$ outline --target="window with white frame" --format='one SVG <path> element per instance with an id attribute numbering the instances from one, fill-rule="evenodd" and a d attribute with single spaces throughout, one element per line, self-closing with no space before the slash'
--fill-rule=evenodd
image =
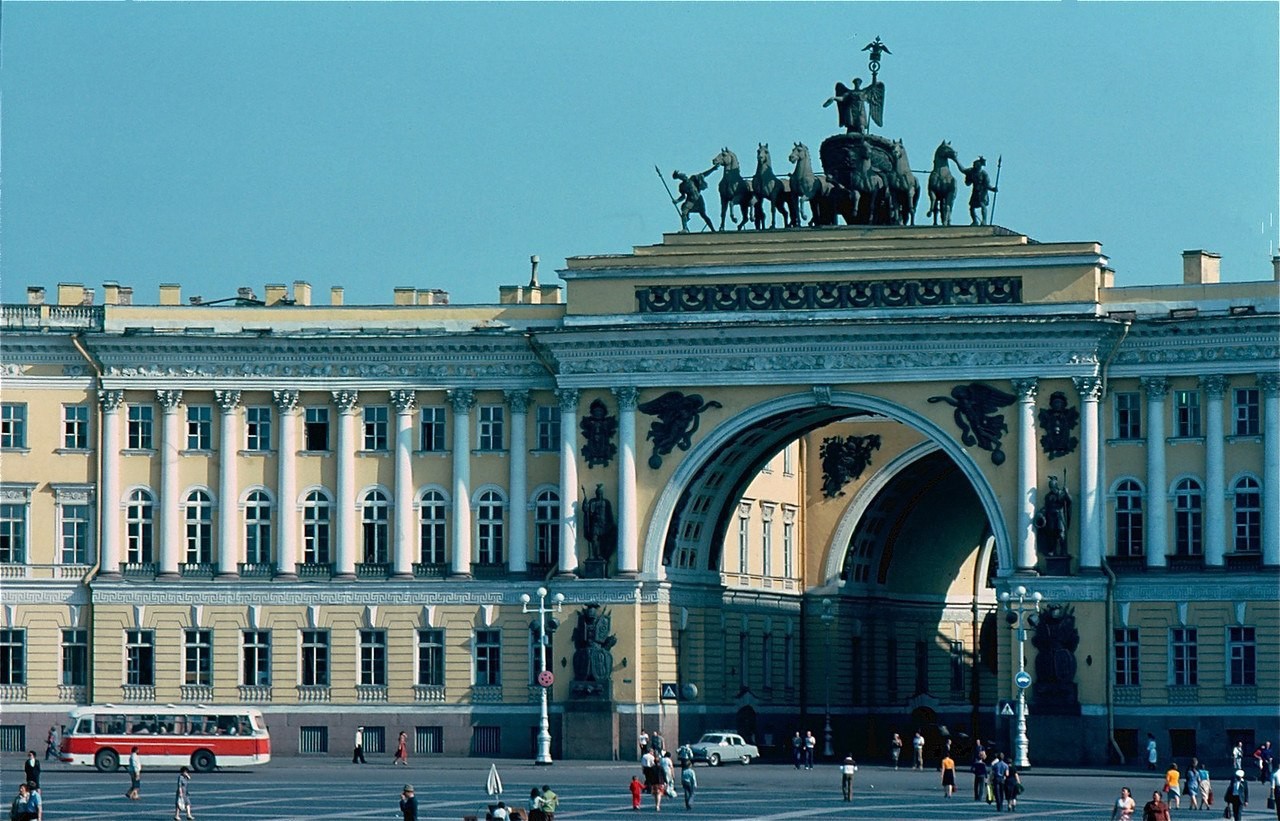
<path id="1" fill-rule="evenodd" d="M 128 629 L 125 633 L 125 684 L 137 686 L 154 686 L 155 681 L 154 670 L 154 630 Z"/>
<path id="2" fill-rule="evenodd" d="M 501 641 L 500 630 L 486 630 L 475 631 L 474 652 L 474 666 L 475 672 L 474 685 L 479 686 L 501 686 Z"/>
<path id="3" fill-rule="evenodd" d="M 154 406 L 143 404 L 128 405 L 127 412 L 127 449 L 132 450 L 154 450 Z"/>
<path id="4" fill-rule="evenodd" d="M 126 511 L 126 563 L 131 564 L 147 564 L 154 562 L 154 499 L 148 491 L 141 489 L 134 489 L 129 495 Z"/>
<path id="5" fill-rule="evenodd" d="M 1139 664 L 1139 633 L 1138 628 L 1123 627 L 1114 629 L 1114 655 L 1115 659 L 1114 682 L 1115 686 L 1136 686 L 1140 685 Z"/>
<path id="6" fill-rule="evenodd" d="M 501 451 L 504 447 L 504 430 L 505 408 L 500 405 L 481 405 L 478 410 L 477 449 L 483 451 Z"/>
<path id="7" fill-rule="evenodd" d="M 329 448 L 329 432 L 330 422 L 329 407 L 316 406 L 304 408 L 304 450 L 308 452 L 327 452 Z"/>
<path id="8" fill-rule="evenodd" d="M 543 451 L 555 451 L 559 449 L 561 433 L 561 418 L 558 406 L 552 405 L 538 405 L 535 411 L 535 432 L 536 450 Z"/>
<path id="9" fill-rule="evenodd" d="M 1198 686 L 1198 657 L 1197 632 L 1196 628 L 1177 627 L 1170 629 L 1170 663 L 1169 684 L 1176 686 Z"/>
<path id="10" fill-rule="evenodd" d="M 743 502 L 739 507 L 737 540 L 738 544 L 738 571 L 743 574 L 747 574 L 749 567 L 750 537 L 750 515 L 751 511 L 750 502 Z"/>
<path id="11" fill-rule="evenodd" d="M 312 490 L 305 495 L 303 505 L 303 563 L 310 565 L 324 565 L 329 563 L 331 536 L 331 504 L 327 496 L 319 490 Z"/>
<path id="12" fill-rule="evenodd" d="M 796 445 L 794 442 L 787 445 L 783 450 L 783 473 L 784 477 L 791 477 L 795 475 Z"/>
<path id="13" fill-rule="evenodd" d="M 440 491 L 430 490 L 423 494 L 419 506 L 420 526 L 420 562 L 427 564 L 442 564 L 446 563 L 447 523 L 448 507 L 444 496 Z"/>
<path id="14" fill-rule="evenodd" d="M 788 578 L 795 578 L 795 521 L 796 509 L 784 505 L 783 512 L 783 577 Z"/>
<path id="15" fill-rule="evenodd" d="M 1117 487 L 1115 495 L 1115 547 L 1117 556 L 1143 556 L 1144 548 L 1143 494 L 1140 484 L 1132 480 L 1123 480 Z"/>
<path id="16" fill-rule="evenodd" d="M 952 640 L 949 644 L 950 688 L 953 694 L 962 695 L 965 689 L 964 664 L 964 646 L 962 641 Z"/>
<path id="17" fill-rule="evenodd" d="M 1236 553 L 1259 553 L 1261 548 L 1261 488 L 1258 482 L 1251 477 L 1246 476 L 1239 479 L 1233 487 L 1234 517 L 1234 529 L 1233 548 Z"/>
<path id="18" fill-rule="evenodd" d="M 1119 392 L 1114 395 L 1114 404 L 1115 438 L 1122 440 L 1138 440 L 1142 438 L 1142 425 L 1141 394 L 1137 392 Z"/>
<path id="19" fill-rule="evenodd" d="M 245 630 L 242 634 L 242 657 L 241 684 L 245 686 L 271 686 L 270 650 L 271 646 L 270 631 L 262 630 Z"/>
<path id="20" fill-rule="evenodd" d="M 1179 481 L 1175 488 L 1174 496 L 1175 528 L 1175 553 L 1181 556 L 1200 556 L 1203 552 L 1203 495 L 1201 485 L 1194 479 L 1186 478 Z"/>
<path id="21" fill-rule="evenodd" d="M 1250 626 L 1229 626 L 1227 643 L 1228 675 L 1227 683 L 1231 686 L 1256 687 L 1256 629 Z"/>
<path id="22" fill-rule="evenodd" d="M 389 406 L 368 406 L 363 408 L 363 450 L 372 452 L 389 450 Z"/>
<path id="23" fill-rule="evenodd" d="M 185 563 L 195 565 L 213 563 L 213 504 L 210 495 L 201 489 L 190 493 L 184 503 L 185 537 Z"/>
<path id="24" fill-rule="evenodd" d="M 272 542 L 271 525 L 271 500 L 265 492 L 257 490 L 251 492 L 246 499 L 244 512 L 245 536 L 245 560 L 247 564 L 265 565 L 271 563 L 271 546 Z"/>
<path id="25" fill-rule="evenodd" d="M 61 660 L 60 683 L 66 686 L 80 687 L 87 686 L 89 665 L 88 629 L 69 628 L 61 630 Z"/>
<path id="26" fill-rule="evenodd" d="M 447 450 L 446 441 L 446 407 L 438 406 L 424 406 L 420 408 L 420 430 L 419 449 L 424 452 L 443 452 Z"/>
<path id="27" fill-rule="evenodd" d="M 14 629 L 0 629 L 0 685 L 22 685 L 27 683 L 26 670 L 26 648 L 25 644 L 26 634 L 25 629 Z"/>
<path id="28" fill-rule="evenodd" d="M 366 495 L 361 505 L 362 521 L 362 562 L 366 564 L 385 564 L 389 562 L 390 532 L 389 503 L 386 495 L 381 490 L 371 490 Z"/>
<path id="29" fill-rule="evenodd" d="M 1258 436 L 1261 432 L 1261 415 L 1260 392 L 1258 388 L 1236 388 L 1233 392 L 1233 434 L 1239 436 Z"/>
<path id="30" fill-rule="evenodd" d="M 387 663 L 386 658 L 387 650 L 386 631 L 375 629 L 360 630 L 360 684 L 367 686 L 387 686 Z"/>
<path id="31" fill-rule="evenodd" d="M 25 403 L 0 403 L 0 449 L 26 449 L 26 421 L 27 407 Z"/>
<path id="32" fill-rule="evenodd" d="M 1174 424 L 1175 438 L 1193 438 L 1201 436 L 1201 419 L 1200 394 L 1198 390 L 1175 390 L 1173 394 Z"/>
<path id="33" fill-rule="evenodd" d="M 444 686 L 444 668 L 445 656 L 444 633 L 443 629 L 420 629 L 418 633 L 418 649 L 417 682 L 418 686 Z"/>
<path id="34" fill-rule="evenodd" d="M 212 451 L 212 406 L 206 405 L 187 405 L 186 410 L 186 424 L 187 428 L 186 443 L 186 450 L 203 451 Z"/>
<path id="35" fill-rule="evenodd" d="M 330 673 L 329 630 L 309 629 L 300 631 L 301 664 L 299 675 L 300 686 L 317 687 L 330 685 Z"/>
<path id="36" fill-rule="evenodd" d="M 89 448 L 89 406 L 81 404 L 63 404 L 62 409 L 62 448 L 69 450 L 85 450 Z"/>
<path id="37" fill-rule="evenodd" d="M 504 561 L 504 499 L 497 491 L 487 491 L 481 494 L 477 508 L 477 535 L 478 563 L 488 565 L 498 565 Z"/>
<path id="38" fill-rule="evenodd" d="M 59 559 L 61 564 L 76 565 L 91 564 L 92 549 L 91 544 L 92 532 L 92 506 L 88 504 L 74 503 L 60 503 L 58 507 L 60 522 L 60 544 Z"/>
<path id="39" fill-rule="evenodd" d="M 26 560 L 26 542 L 27 504 L 11 503 L 0 504 L 0 564 L 24 564 Z"/>
<path id="40" fill-rule="evenodd" d="M 184 633 L 184 684 L 208 686 L 212 685 L 212 649 L 211 630 L 203 629 L 186 629 Z"/>
<path id="41" fill-rule="evenodd" d="M 773 530 L 772 526 L 775 508 L 773 503 L 761 502 L 761 508 L 762 522 L 761 549 L 763 565 L 762 570 L 762 576 L 767 577 L 772 576 L 772 542 Z"/>
<path id="42" fill-rule="evenodd" d="M 272 444 L 272 408 L 268 406 L 250 406 L 245 408 L 246 432 L 246 450 L 259 453 L 270 451 Z"/>
<path id="43" fill-rule="evenodd" d="M 560 536 L 560 525 L 561 511 L 559 495 L 553 490 L 547 489 L 539 493 L 535 498 L 534 523 L 534 564 L 548 566 L 557 564 Z"/>

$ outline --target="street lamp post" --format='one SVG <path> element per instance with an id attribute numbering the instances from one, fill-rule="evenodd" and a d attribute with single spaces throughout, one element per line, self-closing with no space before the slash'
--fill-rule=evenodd
<path id="1" fill-rule="evenodd" d="M 1029 594 L 1025 586 L 1019 585 L 1011 591 L 1000 592 L 999 599 L 1006 611 L 1006 618 L 1011 628 L 1015 629 L 1018 648 L 1018 671 L 1014 679 L 1018 694 L 1014 744 L 1014 765 L 1020 768 L 1029 767 L 1027 725 L 1026 690 L 1030 683 L 1030 678 L 1025 669 L 1025 645 L 1027 628 L 1035 626 L 1043 594 L 1037 591 Z"/>
<path id="2" fill-rule="evenodd" d="M 536 592 L 539 601 L 536 608 L 530 608 L 531 598 L 528 594 L 522 594 L 520 599 L 524 613 L 537 613 L 539 617 L 538 641 L 540 646 L 541 670 L 538 683 L 540 688 L 540 719 L 537 750 L 535 765 L 552 765 L 548 707 L 548 693 L 553 680 L 547 657 L 549 639 L 546 628 L 546 615 L 561 611 L 565 596 L 561 593 L 554 594 L 552 606 L 548 607 L 546 602 L 548 591 L 545 587 L 539 587 Z"/>
<path id="3" fill-rule="evenodd" d="M 824 650 L 825 712 L 824 740 L 823 755 L 828 758 L 834 755 L 830 708 L 830 626 L 835 619 L 832 600 L 826 597 L 822 601 L 823 610 L 820 618 L 824 624 Z"/>

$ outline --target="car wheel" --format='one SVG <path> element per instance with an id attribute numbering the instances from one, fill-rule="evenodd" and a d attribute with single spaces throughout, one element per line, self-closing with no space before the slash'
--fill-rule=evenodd
<path id="1" fill-rule="evenodd" d="M 746 765 L 750 764 L 751 760 L 751 756 L 749 754 L 745 754 L 740 757 L 740 762 L 742 765 Z"/>
<path id="2" fill-rule="evenodd" d="M 112 773 L 118 770 L 119 762 L 119 756 L 113 749 L 102 749 L 95 756 L 95 766 L 98 771 L 105 773 Z"/>
<path id="3" fill-rule="evenodd" d="M 714 767 L 719 766 L 721 759 L 719 753 L 711 753 L 708 757 L 708 765 Z"/>
<path id="4" fill-rule="evenodd" d="M 208 750 L 198 750 L 191 756 L 191 764 L 194 771 L 203 773 L 212 772 L 216 766 L 216 759 L 213 753 Z"/>

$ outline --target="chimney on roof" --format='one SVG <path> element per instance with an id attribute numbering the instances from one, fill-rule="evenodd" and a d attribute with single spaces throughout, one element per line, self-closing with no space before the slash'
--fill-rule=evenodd
<path id="1" fill-rule="evenodd" d="M 342 306 L 344 303 L 344 288 L 341 286 L 331 286 L 331 306 Z"/>
<path id="2" fill-rule="evenodd" d="M 73 306 L 83 304 L 85 290 L 83 285 L 75 283 L 59 283 L 57 287 L 58 299 L 57 304 L 61 306 Z"/>
<path id="3" fill-rule="evenodd" d="M 537 273 L 540 260 L 539 255 L 533 255 L 530 257 L 531 267 L 531 276 L 529 284 L 529 289 L 535 289 L 539 288 Z"/>
<path id="4" fill-rule="evenodd" d="M 1273 269 L 1273 277 L 1275 281 L 1280 282 L 1280 255 L 1276 255 L 1271 258 Z"/>
<path id="5" fill-rule="evenodd" d="M 160 306 L 174 306 L 181 305 L 181 287 L 179 284 L 167 283 L 162 283 L 159 287 Z"/>
<path id="6" fill-rule="evenodd" d="M 1183 261 L 1183 284 L 1213 284 L 1220 282 L 1220 254 L 1202 250 L 1187 250 L 1182 253 Z"/>
<path id="7" fill-rule="evenodd" d="M 46 288 L 39 286 L 29 286 L 27 289 L 27 301 L 29 305 L 44 305 L 46 296 Z"/>
<path id="8" fill-rule="evenodd" d="M 311 285 L 304 281 L 294 281 L 293 288 L 294 300 L 296 305 L 307 306 L 311 305 Z"/>
<path id="9" fill-rule="evenodd" d="M 288 295 L 288 290 L 286 285 L 282 284 L 267 284 L 265 287 L 265 303 L 268 305 L 274 305 L 287 299 Z"/>

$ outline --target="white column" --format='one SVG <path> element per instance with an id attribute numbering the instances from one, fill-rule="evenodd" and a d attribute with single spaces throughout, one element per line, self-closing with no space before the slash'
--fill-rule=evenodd
<path id="1" fill-rule="evenodd" d="M 1280 478 L 1280 374 L 1271 372 L 1258 375 L 1258 380 L 1263 396 L 1264 447 L 1263 451 L 1262 502 L 1262 561 L 1264 566 L 1273 567 L 1280 566 L 1280 490 L 1275 485 Z"/>
<path id="2" fill-rule="evenodd" d="M 1017 549 L 1016 570 L 1020 572 L 1034 572 L 1038 561 L 1035 526 L 1038 473 L 1038 455 L 1036 447 L 1036 412 L 1035 403 L 1038 387 L 1037 379 L 1014 379 L 1012 384 L 1018 397 L 1018 469 L 1017 484 L 1018 512 L 1016 540 Z"/>
<path id="3" fill-rule="evenodd" d="M 1226 483 L 1224 461 L 1224 442 L 1225 438 L 1223 404 L 1227 381 L 1223 375 L 1201 376 L 1200 383 L 1206 394 L 1205 495 L 1205 528 L 1204 555 L 1206 567 L 1224 567 L 1226 547 Z"/>
<path id="4" fill-rule="evenodd" d="M 414 492 L 411 457 L 413 446 L 413 418 L 416 407 L 416 396 L 413 390 L 391 391 L 390 400 L 396 412 L 396 423 L 394 477 L 394 516 L 395 520 L 392 577 L 402 579 L 413 578 L 413 549 L 415 542 L 415 528 L 413 502 Z"/>
<path id="5" fill-rule="evenodd" d="M 1159 377 L 1145 377 L 1140 380 L 1147 395 L 1146 422 L 1147 489 L 1144 513 L 1146 524 L 1144 547 L 1147 568 L 1164 568 L 1167 564 L 1167 483 L 1165 461 L 1165 418 L 1164 398 L 1168 390 L 1167 378 Z"/>
<path id="6" fill-rule="evenodd" d="M 241 396 L 240 391 L 215 391 L 215 398 L 220 409 L 218 535 L 217 578 L 230 579 L 239 578 L 238 568 L 243 541 L 239 526 L 238 505 L 239 488 L 238 475 L 239 425 L 240 417 L 238 411 Z"/>
<path id="7" fill-rule="evenodd" d="M 1098 520 L 1101 514 L 1101 502 L 1099 465 L 1100 457 L 1099 415 L 1102 380 L 1098 377 L 1078 377 L 1073 380 L 1081 398 L 1080 487 L 1079 565 L 1081 570 L 1101 570 L 1102 544 L 1099 538 Z"/>
<path id="8" fill-rule="evenodd" d="M 508 566 L 512 573 L 524 573 L 527 569 L 528 554 L 527 441 L 527 413 L 529 405 L 529 391 L 506 391 L 504 395 L 510 410 L 509 485 L 510 502 L 508 511 L 509 515 Z"/>
<path id="9" fill-rule="evenodd" d="M 298 517 L 297 480 L 298 390 L 274 390 L 273 396 L 278 418 L 278 440 L 277 463 L 278 467 L 276 528 L 277 538 L 276 558 L 277 562 L 276 578 L 288 580 L 297 578 Z"/>
<path id="10" fill-rule="evenodd" d="M 98 577 L 115 578 L 120 577 L 120 568 L 122 532 L 121 514 L 122 504 L 120 483 L 121 417 L 120 408 L 123 402 L 123 390 L 106 390 L 99 392 L 98 399 L 102 409 L 101 452 L 101 468 L 99 502 L 100 515 L 99 556 L 100 571 Z"/>
<path id="11" fill-rule="evenodd" d="M 472 556 L 470 492 L 470 412 L 476 403 L 474 391 L 467 389 L 455 389 L 448 392 L 449 401 L 453 411 L 452 476 L 452 548 L 450 577 L 470 577 Z"/>
<path id="12" fill-rule="evenodd" d="M 632 386 L 612 388 L 619 406 L 619 425 L 617 531 L 617 573 L 621 576 L 632 576 L 639 573 L 638 534 L 636 503 L 636 445 L 635 440 L 636 412 L 639 390 Z"/>
<path id="13" fill-rule="evenodd" d="M 178 461 L 182 448 L 180 411 L 182 400 L 182 390 L 157 390 L 156 397 L 162 412 L 160 452 L 159 535 L 159 569 L 158 578 L 171 579 L 179 577 L 180 555 L 182 551 L 182 529 Z"/>
<path id="14" fill-rule="evenodd" d="M 333 579 L 355 579 L 357 519 L 358 515 L 355 484 L 355 458 L 357 431 L 358 391 L 335 391 L 331 393 L 338 410 L 338 428 L 336 462 L 336 516 L 337 544 Z"/>
<path id="15" fill-rule="evenodd" d="M 561 522 L 561 538 L 558 576 L 574 576 L 578 566 L 576 546 L 578 495 L 577 454 L 576 450 L 577 432 L 578 391 L 574 389 L 556 389 L 561 415 L 560 468 Z"/>

